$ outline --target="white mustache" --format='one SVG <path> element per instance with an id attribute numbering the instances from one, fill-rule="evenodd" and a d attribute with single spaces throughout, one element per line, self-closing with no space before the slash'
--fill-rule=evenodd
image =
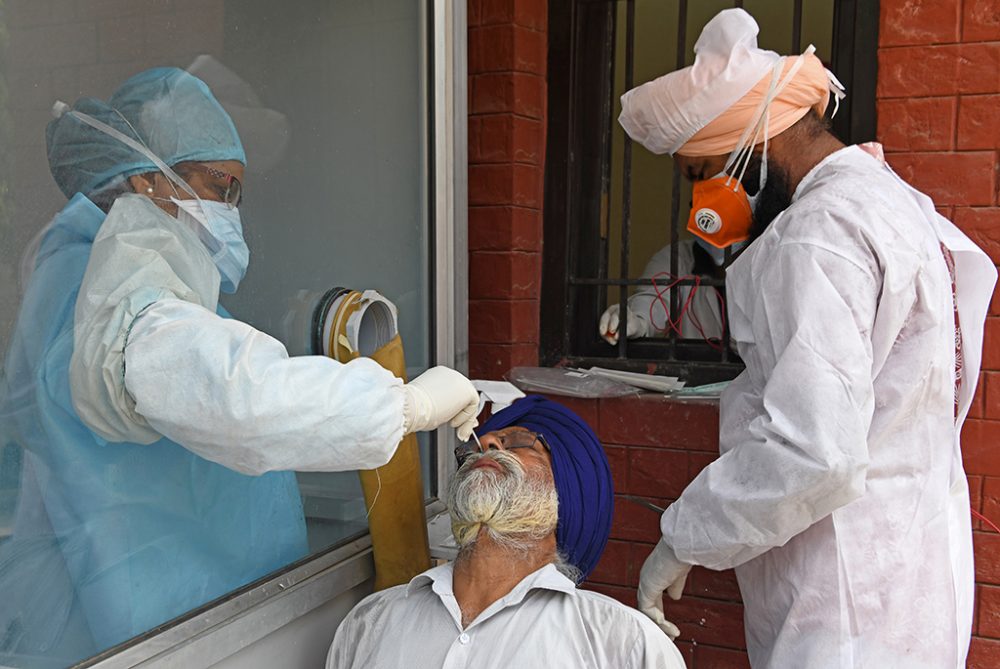
<path id="1" fill-rule="evenodd" d="M 496 542 L 522 548 L 526 542 L 538 541 L 554 530 L 558 519 L 558 498 L 553 482 L 529 479 L 522 464 L 515 456 L 503 451 L 490 451 L 481 454 L 470 456 L 456 474 L 449 491 L 449 505 L 454 536 L 460 547 L 473 543 L 484 526 Z M 488 467 L 472 467 L 483 457 L 493 460 L 504 470 L 501 474 Z"/>

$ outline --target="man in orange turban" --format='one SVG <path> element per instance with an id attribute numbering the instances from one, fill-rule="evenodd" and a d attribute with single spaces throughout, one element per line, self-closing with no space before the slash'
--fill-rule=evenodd
<path id="1" fill-rule="evenodd" d="M 729 385 L 721 400 L 720 458 L 705 468 L 661 518 L 662 537 L 641 570 L 638 606 L 672 636 L 682 632 L 664 618 L 663 593 L 680 598 L 691 565 L 736 570 L 744 601 L 748 653 L 753 667 L 964 667 L 971 630 L 974 587 L 968 489 L 958 440 L 979 376 L 984 321 L 997 273 L 990 259 L 950 222 L 937 214 L 930 199 L 903 182 L 873 151 L 840 143 L 822 118 L 831 91 L 843 93 L 812 53 L 784 58 L 756 47 L 757 25 L 746 11 L 723 11 L 707 24 L 695 47 L 696 63 L 625 93 L 620 121 L 631 137 L 653 152 L 673 154 L 676 167 L 695 184 L 691 231 L 714 246 L 751 241 L 728 269 L 729 323 L 746 370 Z"/>

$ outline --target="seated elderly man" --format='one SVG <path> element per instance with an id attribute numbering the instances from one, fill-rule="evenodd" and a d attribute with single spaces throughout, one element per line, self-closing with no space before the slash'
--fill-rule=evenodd
<path id="1" fill-rule="evenodd" d="M 414 577 L 409 583 L 371 595 L 356 606 L 339 627 L 328 657 L 327 669 L 467 667 L 542 667 L 549 669 L 590 667 L 682 669 L 685 663 L 671 640 L 642 614 L 600 594 L 575 587 L 592 570 L 606 545 L 611 525 L 613 491 L 608 461 L 594 433 L 579 417 L 557 403 L 533 395 L 496 414 L 481 429 L 482 452 L 473 444 L 455 449 L 460 465 L 448 492 L 453 533 L 460 547 L 457 560 Z"/>

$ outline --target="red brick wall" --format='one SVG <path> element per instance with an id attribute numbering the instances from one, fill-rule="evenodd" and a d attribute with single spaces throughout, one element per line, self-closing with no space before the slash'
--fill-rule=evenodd
<path id="1" fill-rule="evenodd" d="M 547 0 L 468 0 L 469 103 L 469 312 L 476 315 L 469 323 L 470 373 L 474 378 L 499 378 L 513 366 L 538 364 L 541 269 L 542 221 L 546 90 Z"/>
<path id="2" fill-rule="evenodd" d="M 611 464 L 616 494 L 615 514 L 609 545 L 585 587 L 606 594 L 635 607 L 639 570 L 660 536 L 658 514 L 623 498 L 627 494 L 640 496 L 662 507 L 676 499 L 687 485 L 718 453 L 718 406 L 714 401 L 681 402 L 654 395 L 644 397 L 597 400 L 578 400 L 555 398 L 571 407 L 593 426 L 605 448 Z M 717 572 L 697 567 L 691 572 L 682 600 L 667 602 L 667 618 L 681 629 L 681 634 L 676 643 L 684 656 L 689 669 L 725 669 L 749 666 L 745 651 L 742 604 L 733 571 Z"/>
<path id="3" fill-rule="evenodd" d="M 537 364 L 545 122 L 546 0 L 469 0 L 469 79 L 470 309 L 470 371 L 479 378 L 500 378 L 512 366 Z M 1000 0 L 881 0 L 878 100 L 878 139 L 884 143 L 891 164 L 917 187 L 931 195 L 945 213 L 1000 263 L 1000 160 Z M 717 454 L 717 408 L 711 404 L 676 403 L 652 396 L 637 400 L 565 401 L 593 425 L 607 448 L 619 494 L 638 494 L 665 505 Z M 683 630 L 678 643 L 691 669 L 747 667 L 739 593 L 732 573 L 695 569 L 681 602 L 668 602 L 668 617 Z M 996 296 L 987 327 L 983 378 L 962 439 L 974 507 L 1000 525 L 1000 300 Z M 620 498 L 617 502 L 611 542 L 587 586 L 634 605 L 639 567 L 659 536 L 657 515 Z M 975 522 L 977 577 L 977 618 L 968 667 L 1000 667 L 1000 535 Z"/>
<path id="4" fill-rule="evenodd" d="M 881 0 L 878 96 L 878 135 L 894 168 L 906 179 L 933 198 L 944 215 L 952 219 L 996 261 L 1000 263 L 1000 201 L 998 195 L 1000 164 L 1000 0 Z M 973 507 L 1000 526 L 1000 299 L 996 296 L 987 322 L 983 366 L 978 392 L 963 433 L 962 442 Z M 968 667 L 1000 667 L 1000 535 L 974 520 L 977 591 L 977 611 Z"/>

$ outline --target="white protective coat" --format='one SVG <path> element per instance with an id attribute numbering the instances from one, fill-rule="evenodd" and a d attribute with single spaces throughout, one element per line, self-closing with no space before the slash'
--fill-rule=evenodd
<path id="1" fill-rule="evenodd" d="M 705 468 L 661 518 L 662 534 L 681 560 L 717 569 L 735 567 L 744 599 L 748 651 L 754 668 L 964 668 L 971 630 L 974 582 L 968 488 L 958 438 L 978 380 L 984 320 L 997 273 L 990 259 L 954 226 L 935 212 L 932 202 L 856 146 L 829 155 L 800 182 L 791 204 L 728 270 L 731 333 L 748 368 L 723 393 L 719 459 Z M 965 366 L 955 418 L 955 316 L 950 277 L 940 245 L 944 243 L 954 258 Z"/>
<path id="2" fill-rule="evenodd" d="M 404 397 L 402 382 L 372 360 L 363 358 L 344 364 L 319 356 L 289 357 L 282 343 L 242 322 L 217 316 L 219 275 L 197 235 L 142 195 L 127 195 L 117 199 L 95 240 L 75 311 L 74 351 L 69 372 L 74 408 L 88 426 L 108 441 L 150 444 L 165 436 L 209 460 L 250 475 L 279 470 L 328 471 L 375 468 L 388 462 L 403 435 Z"/>

